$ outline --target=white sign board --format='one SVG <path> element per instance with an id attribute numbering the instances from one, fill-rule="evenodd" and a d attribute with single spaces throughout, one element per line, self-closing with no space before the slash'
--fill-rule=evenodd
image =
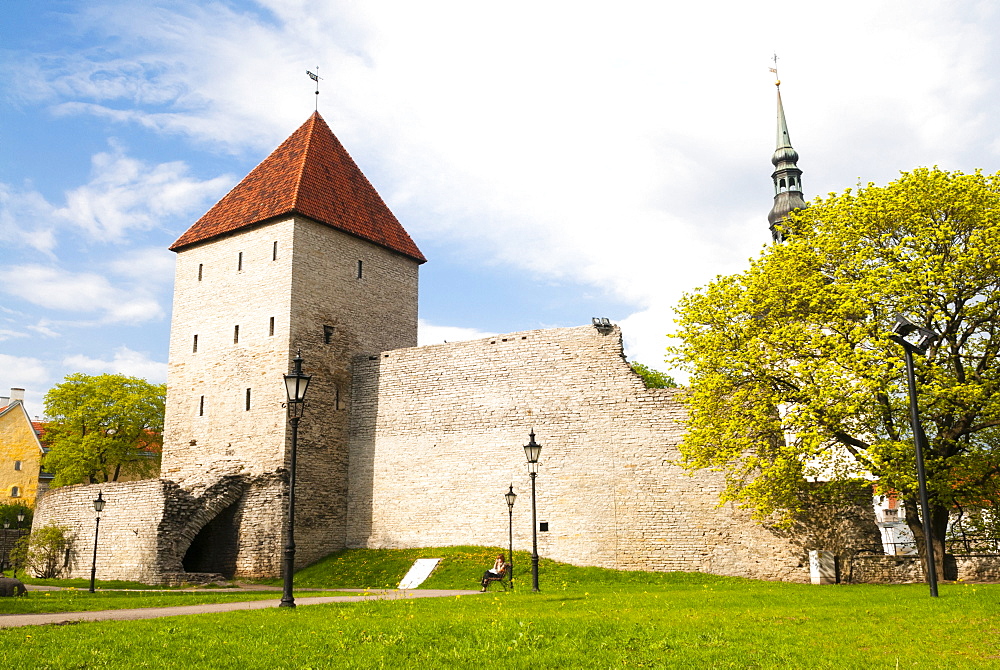
<path id="1" fill-rule="evenodd" d="M 413 589 L 422 584 L 442 559 L 438 558 L 431 558 L 427 559 L 417 559 L 399 584 L 398 589 Z"/>

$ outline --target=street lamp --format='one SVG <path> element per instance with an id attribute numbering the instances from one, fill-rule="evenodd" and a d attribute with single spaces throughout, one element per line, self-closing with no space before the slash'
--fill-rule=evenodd
<path id="1" fill-rule="evenodd" d="M 536 486 L 535 482 L 537 474 L 538 462 L 542 446 L 535 442 L 535 435 L 532 429 L 530 433 L 529 443 L 523 447 L 526 455 L 531 482 L 532 494 L 532 592 L 539 592 L 538 577 L 537 529 L 536 514 Z"/>
<path id="2" fill-rule="evenodd" d="M 510 573 L 510 580 L 511 590 L 514 591 L 513 553 L 512 546 L 512 511 L 517 495 L 513 490 L 512 483 L 511 484 L 508 492 L 504 494 L 509 512 L 509 559 L 508 561 Z"/>
<path id="3" fill-rule="evenodd" d="M 924 354 L 927 348 L 937 337 L 934 332 L 911 323 L 904 315 L 898 314 L 892 329 L 890 339 L 903 347 L 907 376 L 910 410 L 911 427 L 914 439 L 921 511 L 930 594 L 933 598 L 938 596 L 937 579 L 933 546 L 931 536 L 930 514 L 923 457 L 923 452 L 926 445 L 926 437 L 919 421 L 913 358 L 913 351 Z M 916 333 L 919 338 L 916 343 L 912 343 L 904 337 Z"/>
<path id="4" fill-rule="evenodd" d="M 93 501 L 93 507 L 96 513 L 95 526 L 95 535 L 89 591 L 91 593 L 95 593 L 96 561 L 100 518 L 100 514 L 106 504 L 103 498 L 102 490 L 99 492 L 98 498 Z"/>
<path id="5" fill-rule="evenodd" d="M 286 386 L 288 418 L 292 428 L 286 533 L 283 570 L 283 594 L 279 607 L 295 607 L 293 595 L 293 579 L 295 550 L 294 535 L 294 495 L 296 472 L 296 459 L 298 424 L 303 412 L 305 395 L 311 376 L 302 372 L 302 359 L 300 351 L 297 351 L 291 372 L 283 376 Z"/>
<path id="6" fill-rule="evenodd" d="M 4 549 L 3 559 L 0 563 L 0 573 L 3 573 L 7 569 L 9 562 L 8 535 L 9 535 L 8 531 L 10 526 L 10 521 L 5 519 L 4 526 L 3 551 Z"/>

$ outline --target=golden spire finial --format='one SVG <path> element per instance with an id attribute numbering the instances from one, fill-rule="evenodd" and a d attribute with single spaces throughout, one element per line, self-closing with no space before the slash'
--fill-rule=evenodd
<path id="1" fill-rule="evenodd" d="M 772 58 L 775 65 L 771 68 L 769 68 L 769 71 L 775 74 L 775 79 L 776 77 L 775 83 L 776 87 L 780 87 L 780 79 L 778 75 L 777 65 L 778 57 L 775 53 Z"/>

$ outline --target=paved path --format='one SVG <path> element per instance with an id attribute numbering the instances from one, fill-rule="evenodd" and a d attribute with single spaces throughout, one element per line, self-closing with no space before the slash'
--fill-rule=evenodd
<path id="1" fill-rule="evenodd" d="M 85 612 L 35 613 L 0 615 L 0 628 L 48 624 L 58 624 L 74 622 L 114 620 L 133 620 L 207 613 L 262 609 L 278 607 L 280 599 L 153 608 L 106 610 Z M 390 600 L 468 595 L 480 593 L 479 591 L 461 590 L 384 590 L 338 589 L 355 595 L 303 597 L 296 599 L 297 607 L 337 602 L 356 602 L 375 599 Z"/>

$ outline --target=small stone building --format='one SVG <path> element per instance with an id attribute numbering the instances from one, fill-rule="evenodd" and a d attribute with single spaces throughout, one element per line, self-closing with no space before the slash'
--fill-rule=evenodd
<path id="1" fill-rule="evenodd" d="M 861 520 L 841 534 L 781 536 L 751 521 L 745 512 L 715 505 L 724 482 L 716 472 L 687 473 L 675 463 L 685 418 L 676 390 L 648 390 L 624 360 L 620 330 L 587 326 L 515 333 L 475 341 L 416 347 L 418 268 L 425 258 L 317 112 L 171 246 L 177 257 L 161 479 L 140 482 L 59 488 L 41 499 L 35 522 L 59 521 L 87 539 L 94 521 L 90 503 L 100 487 L 106 500 L 98 558 L 102 577 L 168 582 L 197 579 L 198 573 L 260 578 L 279 574 L 286 514 L 290 437 L 282 378 L 297 350 L 312 380 L 299 433 L 296 496 L 296 563 L 303 566 L 341 548 L 506 544 L 508 520 L 503 494 L 511 483 L 520 495 L 514 511 L 514 542 L 519 550 L 531 546 L 530 492 L 522 447 L 532 429 L 543 446 L 538 488 L 539 549 L 546 557 L 578 564 L 626 569 L 688 570 L 792 581 L 808 581 L 807 549 L 839 550 L 858 541 L 879 542 L 873 519 Z M 79 546 L 68 568 L 77 577 L 90 569 Z"/>

